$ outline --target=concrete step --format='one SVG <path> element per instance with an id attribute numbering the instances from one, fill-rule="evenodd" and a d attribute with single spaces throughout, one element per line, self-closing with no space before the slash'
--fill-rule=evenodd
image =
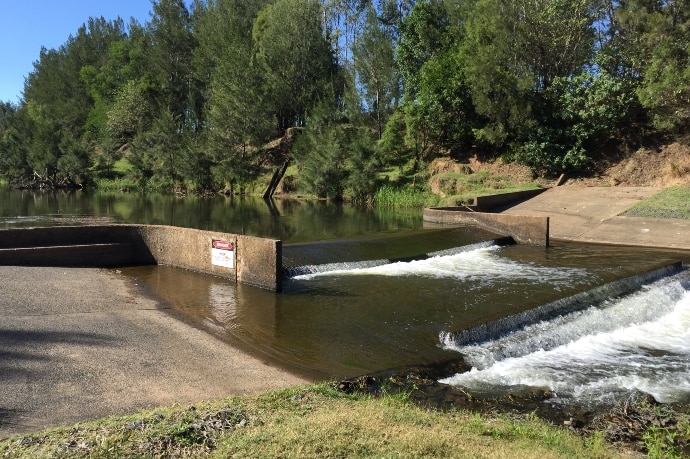
<path id="1" fill-rule="evenodd" d="M 46 266 L 69 267 L 107 267 L 132 265 L 134 258 L 134 250 L 131 243 L 95 243 L 93 244 L 78 244 L 47 246 L 6 248 L 0 249 L 0 265 L 9 266 Z"/>

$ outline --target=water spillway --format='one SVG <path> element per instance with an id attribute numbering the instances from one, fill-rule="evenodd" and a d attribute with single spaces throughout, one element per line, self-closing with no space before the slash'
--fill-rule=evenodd
<path id="1" fill-rule="evenodd" d="M 286 278 L 293 278 L 297 276 L 380 266 L 398 262 L 407 262 L 427 259 L 433 257 L 471 251 L 482 247 L 511 245 L 515 242 L 509 237 L 498 237 L 492 233 L 477 229 L 470 230 L 457 229 L 431 229 L 384 235 L 373 238 L 325 241 L 297 244 L 286 244 L 283 248 L 283 270 Z"/>
<path id="2" fill-rule="evenodd" d="M 615 294 L 620 285 L 595 290 L 591 297 L 600 296 L 589 306 L 522 327 L 496 338 L 473 343 L 463 342 L 461 335 L 441 334 L 441 343 L 444 348 L 456 351 L 473 367 L 472 371 L 451 376 L 441 381 L 478 393 L 493 394 L 529 388 L 538 388 L 553 392 L 554 397 L 548 401 L 554 404 L 574 404 L 587 407 L 610 406 L 634 390 L 651 394 L 659 402 L 690 402 L 690 271 L 684 266 L 669 276 L 640 275 L 641 288 L 626 294 Z"/>
<path id="3" fill-rule="evenodd" d="M 455 359 L 471 360 L 475 376 L 493 366 L 532 355 L 539 362 L 542 354 L 580 337 L 559 330 L 548 336 L 546 324 L 557 324 L 594 307 L 600 310 L 628 295 L 628 289 L 604 292 L 604 286 L 631 282 L 634 288 L 640 285 L 637 277 L 679 260 L 678 254 L 626 248 L 563 243 L 547 248 L 488 244 L 479 240 L 439 242 L 449 234 L 423 231 L 388 238 L 381 243 L 366 238 L 287 246 L 284 258 L 295 261 L 294 266 L 322 266 L 333 260 L 333 266 L 293 275 L 281 295 L 241 285 L 229 284 L 210 276 L 195 277 L 192 273 L 159 267 L 144 267 L 129 271 L 167 299 L 172 312 L 233 343 L 240 342 L 246 350 L 319 379 L 351 377 L 392 368 L 431 365 Z M 506 337 L 522 327 L 526 337 L 534 337 L 529 351 L 513 346 L 511 340 L 475 341 L 439 342 L 439 336 L 458 336 L 460 332 L 573 297 L 581 298 L 577 311 L 559 310 L 556 315 L 525 322 L 499 335 Z M 647 310 L 647 317 L 661 316 L 652 303 L 663 296 L 655 291 L 657 283 L 647 283 L 639 292 L 652 291 L 650 308 L 642 306 L 645 300 L 633 293 L 631 311 Z M 513 390 L 520 386 L 552 387 L 542 381 L 515 380 L 515 385 L 495 386 L 483 383 L 457 383 L 489 391 Z M 618 316 L 635 317 L 631 312 L 611 312 L 612 316 L 600 316 L 592 321 L 614 323 Z M 581 374 L 580 366 L 551 365 L 566 373 Z M 582 293 L 602 290 L 602 297 L 585 300 Z M 559 394 L 564 400 L 576 393 L 558 386 Z M 651 357 L 666 357 L 666 351 L 651 350 Z M 611 358 L 600 371 L 618 371 L 607 367 L 617 362 Z M 424 254 L 423 259 L 399 259 Z M 496 379 L 512 378 L 497 372 Z M 684 288 L 684 280 L 673 288 Z M 400 246 L 408 252 L 392 250 Z M 585 324 L 582 329 L 596 329 Z"/>
<path id="4" fill-rule="evenodd" d="M 466 329 L 455 332 L 442 332 L 439 337 L 441 342 L 448 345 L 459 346 L 493 339 L 522 327 L 577 311 L 593 305 L 639 289 L 642 285 L 686 269 L 680 261 L 653 270 L 607 283 L 598 287 L 571 295 L 546 304 L 510 315 Z"/>

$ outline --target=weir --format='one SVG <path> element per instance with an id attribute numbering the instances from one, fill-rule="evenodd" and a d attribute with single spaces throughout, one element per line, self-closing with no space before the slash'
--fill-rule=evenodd
<path id="1" fill-rule="evenodd" d="M 504 245 L 515 243 L 509 236 L 496 239 L 495 234 L 478 229 L 471 231 L 452 229 L 430 229 L 383 235 L 376 238 L 342 241 L 326 241 L 284 246 L 280 240 L 162 225 L 119 225 L 115 224 L 12 229 L 0 230 L 0 265 L 46 266 L 113 267 L 156 264 L 176 267 L 213 275 L 275 291 L 282 291 L 283 279 L 298 275 L 354 267 L 374 266 L 399 261 L 409 261 L 476 248 L 471 244 Z"/>
<path id="2" fill-rule="evenodd" d="M 348 261 L 317 264 L 310 264 L 284 268 L 285 277 L 289 279 L 297 276 L 335 271 L 344 270 L 360 269 L 386 265 L 391 263 L 417 261 L 439 256 L 448 256 L 494 246 L 503 246 L 510 245 L 515 243 L 513 239 L 508 237 L 504 237 L 471 244 L 412 255 L 381 259 L 374 259 L 355 261 Z"/>
<path id="3" fill-rule="evenodd" d="M 618 296 L 613 296 L 589 307 L 512 331 L 498 338 L 467 345 L 458 345 L 451 341 L 446 342 L 444 348 L 461 354 L 464 362 L 473 369 L 441 379 L 441 383 L 459 387 L 476 395 L 520 394 L 522 390 L 537 390 L 549 395 L 547 403 L 552 407 L 578 406 L 578 410 L 593 412 L 618 404 L 639 392 L 646 394 L 661 403 L 690 403 L 690 381 L 687 377 L 690 367 L 690 270 L 682 269 L 677 273 L 644 283 L 643 288 Z"/>
<path id="4" fill-rule="evenodd" d="M 644 285 L 664 277 L 672 275 L 688 269 L 682 262 L 676 262 L 652 270 L 605 284 L 598 287 L 563 298 L 538 307 L 507 316 L 463 330 L 453 331 L 444 331 L 439 334 L 439 340 L 443 345 L 457 347 L 494 340 L 520 328 L 599 304 L 608 299 L 627 294 L 639 289 Z"/>

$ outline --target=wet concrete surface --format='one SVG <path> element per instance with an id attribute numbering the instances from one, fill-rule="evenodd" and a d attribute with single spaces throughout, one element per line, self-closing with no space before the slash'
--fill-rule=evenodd
<path id="1" fill-rule="evenodd" d="M 111 270 L 80 268 L 0 267 L 0 438 L 112 415 L 131 413 L 145 408 L 176 403 L 189 403 L 304 384 L 306 380 L 248 355 L 240 350 L 170 316 L 155 299 L 143 295 L 132 281 Z"/>

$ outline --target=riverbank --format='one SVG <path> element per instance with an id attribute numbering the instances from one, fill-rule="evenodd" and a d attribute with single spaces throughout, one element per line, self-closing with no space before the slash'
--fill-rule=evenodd
<path id="1" fill-rule="evenodd" d="M 535 418 L 521 419 L 508 415 L 477 415 L 467 411 L 444 412 L 421 409 L 398 394 L 375 398 L 345 394 L 327 383 L 250 396 L 230 398 L 215 402 L 155 409 L 124 417 L 115 417 L 0 442 L 0 456 L 5 458 L 64 457 L 233 457 L 244 458 L 272 457 L 295 458 L 333 457 L 361 458 L 382 457 L 446 458 L 451 457 L 520 458 L 631 457 L 631 455 L 606 445 L 600 437 L 584 438 L 547 424 Z"/>

